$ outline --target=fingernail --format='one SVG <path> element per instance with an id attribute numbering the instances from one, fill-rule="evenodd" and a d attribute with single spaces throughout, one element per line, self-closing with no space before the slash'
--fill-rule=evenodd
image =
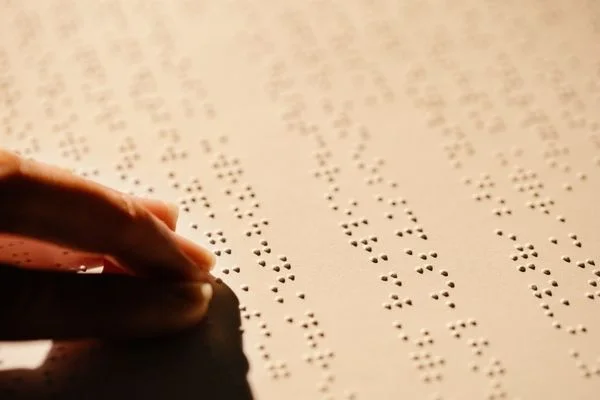
<path id="1" fill-rule="evenodd" d="M 205 301 L 205 303 L 209 303 L 211 301 L 213 294 L 213 288 L 211 284 L 209 283 L 203 283 L 200 289 L 203 297 Z"/>
<path id="2" fill-rule="evenodd" d="M 179 207 L 174 203 L 166 203 L 167 209 L 168 207 L 169 219 L 173 222 L 173 226 L 176 226 L 179 214 Z"/>

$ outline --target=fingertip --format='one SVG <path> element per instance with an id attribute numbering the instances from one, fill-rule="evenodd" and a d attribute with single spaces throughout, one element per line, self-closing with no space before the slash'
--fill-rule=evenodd
<path id="1" fill-rule="evenodd" d="M 216 258 L 215 254 L 210 251 L 179 235 L 176 235 L 176 240 L 179 247 L 190 260 L 204 271 L 209 271 L 213 269 L 216 263 Z"/>
<path id="2" fill-rule="evenodd" d="M 168 224 L 171 228 L 173 230 L 177 229 L 176 228 L 179 215 L 179 208 L 176 204 L 172 203 L 166 203 L 166 205 L 168 212 L 168 216 L 170 224 Z"/>

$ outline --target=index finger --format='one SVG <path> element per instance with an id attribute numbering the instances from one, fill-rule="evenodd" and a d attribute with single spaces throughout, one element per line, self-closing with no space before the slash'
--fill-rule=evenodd
<path id="1" fill-rule="evenodd" d="M 50 242 L 76 250 L 109 255 L 117 260 L 119 264 L 142 276 L 205 280 L 207 275 L 178 247 L 174 233 L 148 210 L 129 196 L 122 194 L 58 168 L 22 158 L 0 150 L 0 231 L 12 234 Z M 212 258 L 207 258 L 207 263 L 212 262 Z"/>

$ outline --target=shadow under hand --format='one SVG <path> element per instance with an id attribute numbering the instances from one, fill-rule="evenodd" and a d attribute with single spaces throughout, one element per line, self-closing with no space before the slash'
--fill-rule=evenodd
<path id="1" fill-rule="evenodd" d="M 19 387 L 13 394 L 18 398 L 35 399 L 46 398 L 99 400 L 108 399 L 140 399 L 151 400 L 174 399 L 203 399 L 252 400 L 252 394 L 247 379 L 249 364 L 244 354 L 240 328 L 241 322 L 238 299 L 224 283 L 215 285 L 215 293 L 207 315 L 201 324 L 184 332 L 167 337 L 115 343 L 93 342 L 55 343 L 43 366 L 36 370 L 11 370 L 0 373 L 0 386 L 6 387 L 5 381 L 20 382 Z"/>

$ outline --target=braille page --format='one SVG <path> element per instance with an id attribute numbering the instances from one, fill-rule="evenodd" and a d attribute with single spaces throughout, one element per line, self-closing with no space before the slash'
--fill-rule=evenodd
<path id="1" fill-rule="evenodd" d="M 216 253 L 215 275 L 222 280 L 205 324 L 174 337 L 142 343 L 60 342 L 0 343 L 0 398 L 279 399 L 596 399 L 600 397 L 600 140 L 600 1 L 512 0 L 166 1 L 0 1 L 0 146 L 67 169 L 128 193 L 176 202 L 181 209 L 177 232 Z M 1 259 L 25 266 L 35 263 L 35 258 L 16 241 L 3 243 Z M 83 270 L 79 258 L 65 254 L 57 267 Z"/>

